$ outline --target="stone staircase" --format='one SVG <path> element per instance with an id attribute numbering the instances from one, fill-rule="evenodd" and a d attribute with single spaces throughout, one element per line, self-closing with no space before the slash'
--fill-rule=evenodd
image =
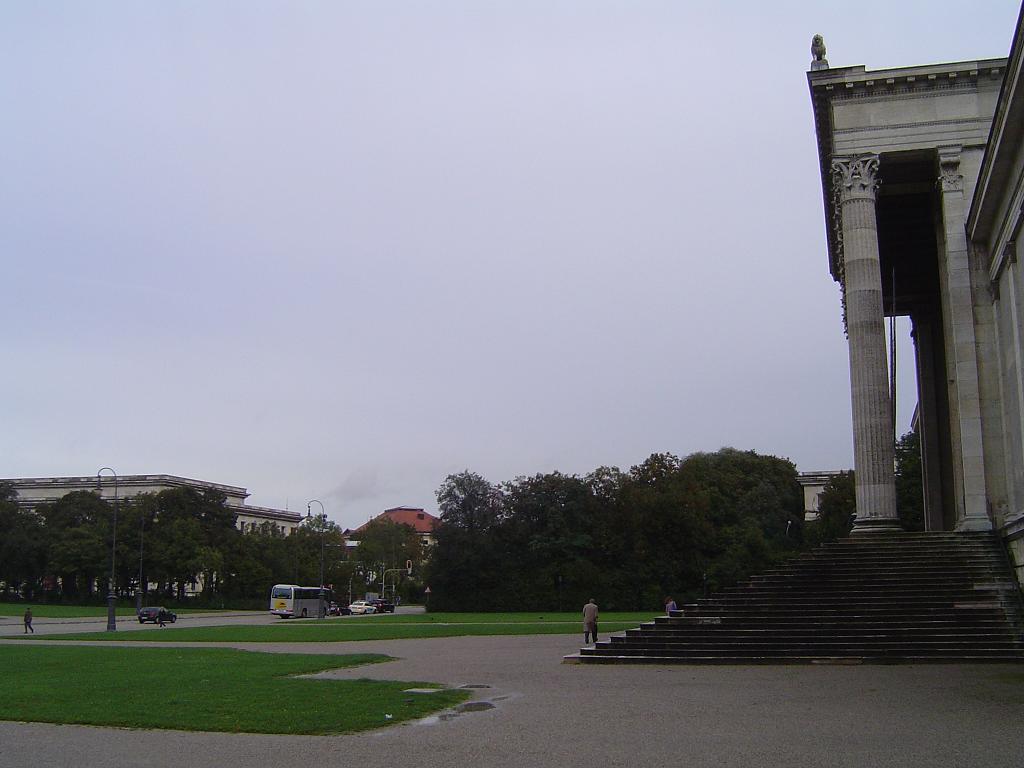
<path id="1" fill-rule="evenodd" d="M 566 658 L 566 662 L 587 663 L 728 664 L 1024 662 L 1024 640 L 1021 596 L 1000 541 L 992 534 L 898 533 L 867 535 L 826 544 L 767 573 L 625 633 L 613 636 Z"/>

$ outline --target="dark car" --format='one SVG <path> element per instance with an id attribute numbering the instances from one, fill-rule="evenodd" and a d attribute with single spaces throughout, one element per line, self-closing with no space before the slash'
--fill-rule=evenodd
<path id="1" fill-rule="evenodd" d="M 163 622 L 175 623 L 177 617 L 175 613 L 163 607 L 142 607 L 138 614 L 138 620 L 140 624 L 148 622 L 158 623 Z"/>
<path id="2" fill-rule="evenodd" d="M 327 609 L 327 615 L 333 616 L 350 615 L 352 612 L 348 606 L 342 606 L 334 602 L 331 602 Z"/>
<path id="3" fill-rule="evenodd" d="M 394 604 L 383 599 L 378 598 L 368 601 L 370 604 L 374 606 L 376 613 L 383 613 L 387 612 L 391 613 L 395 613 L 395 606 Z"/>

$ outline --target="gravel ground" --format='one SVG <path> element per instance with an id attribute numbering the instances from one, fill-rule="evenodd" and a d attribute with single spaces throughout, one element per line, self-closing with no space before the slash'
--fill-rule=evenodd
<path id="1" fill-rule="evenodd" d="M 323 644 L 236 645 L 242 648 L 288 652 L 383 652 L 400 658 L 391 664 L 326 673 L 328 677 L 368 677 L 442 682 L 455 686 L 475 686 L 472 710 L 352 736 L 305 737 L 150 731 L 0 722 L 0 767 L 47 766 L 54 768 L 207 766 L 256 768 L 294 766 L 418 766 L 472 768 L 498 766 L 556 766 L 560 768 L 602 768 L 609 766 L 787 766 L 812 767 L 952 766 L 1021 767 L 1024 750 L 1024 667 L 998 665 L 695 667 L 596 666 L 560 664 L 562 655 L 577 650 L 578 638 L 562 636 L 448 638 Z"/>

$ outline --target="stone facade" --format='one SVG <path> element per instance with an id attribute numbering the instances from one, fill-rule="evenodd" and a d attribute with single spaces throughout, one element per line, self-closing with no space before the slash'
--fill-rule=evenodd
<path id="1" fill-rule="evenodd" d="M 299 513 L 283 510 L 247 505 L 245 501 L 249 494 L 245 488 L 161 474 L 153 475 L 129 475 L 117 477 L 117 493 L 119 498 L 127 498 L 145 493 L 157 493 L 164 490 L 187 487 L 200 492 L 212 490 L 224 494 L 227 506 L 236 514 L 236 525 L 243 531 L 269 522 L 279 528 L 282 533 L 288 534 L 301 524 L 302 517 Z M 88 491 L 96 493 L 106 499 L 113 499 L 115 491 L 114 479 L 111 475 L 104 473 L 98 481 L 97 476 L 30 478 L 9 478 L 0 480 L 13 486 L 18 495 L 17 500 L 20 507 L 31 508 L 55 500 L 73 491 Z"/>
<path id="2" fill-rule="evenodd" d="M 1000 531 L 1015 548 L 1024 534 L 1024 331 L 1024 282 L 1016 262 L 1024 201 L 1024 89 L 1019 85 L 1024 29 L 1020 18 L 1009 58 L 871 71 L 861 66 L 832 68 L 816 59 L 808 76 L 818 141 L 831 273 L 841 286 L 845 324 L 849 338 L 859 533 L 895 525 L 892 471 L 893 435 L 883 317 L 902 314 L 911 318 L 918 376 L 919 417 L 924 473 L 926 526 L 929 530 Z"/>

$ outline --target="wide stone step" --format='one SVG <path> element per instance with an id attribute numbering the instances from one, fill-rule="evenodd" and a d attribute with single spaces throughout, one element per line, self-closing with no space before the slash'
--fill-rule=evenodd
<path id="1" fill-rule="evenodd" d="M 966 565 L 946 564 L 947 565 L 906 562 L 888 564 L 851 562 L 847 564 L 808 563 L 801 566 L 785 566 L 770 570 L 762 575 L 751 577 L 750 582 L 773 576 L 804 577 L 815 577 L 823 575 L 844 575 L 857 578 L 875 576 L 879 577 L 908 576 L 928 576 L 939 579 L 960 577 L 982 573 L 995 574 L 1005 572 L 1006 569 L 983 563 Z"/>
<path id="2" fill-rule="evenodd" d="M 582 663 L 905 663 L 909 662 L 1024 661 L 1024 634 L 1019 623 L 1021 612 L 1020 594 L 1001 547 L 991 534 L 887 534 L 846 540 L 827 545 L 758 576 L 609 639 L 574 656 Z"/>
<path id="3" fill-rule="evenodd" d="M 772 633 L 752 632 L 694 633 L 689 635 L 663 634 L 612 636 L 609 641 L 612 646 L 648 647 L 656 645 L 677 646 L 732 644 L 748 645 L 765 644 L 778 645 L 799 644 L 811 645 L 823 643 L 850 645 L 883 642 L 918 642 L 960 644 L 993 643 L 1006 644 L 1021 647 L 1022 639 L 1010 632 L 993 631 L 995 627 L 974 633 L 960 631 L 927 633 L 917 631 L 903 632 L 881 632 L 820 634 L 803 632 L 791 633 L 786 632 Z"/>
<path id="4" fill-rule="evenodd" d="M 967 602 L 990 601 L 1015 598 L 1012 592 L 998 589 L 973 589 L 968 590 L 915 593 L 905 591 L 889 590 L 875 593 L 861 592 L 850 594 L 845 603 L 863 601 L 875 601 L 912 603 L 931 602 L 943 602 L 947 604 Z M 717 604 L 726 604 L 750 602 L 791 602 L 801 604 L 828 602 L 837 602 L 847 593 L 831 590 L 824 590 L 809 594 L 787 590 L 768 590 L 760 591 L 751 590 L 726 593 L 714 599 Z"/>
<path id="5" fill-rule="evenodd" d="M 863 655 L 842 657 L 810 656 L 790 656 L 732 657 L 720 655 L 696 656 L 683 658 L 658 656 L 608 655 L 591 655 L 585 656 L 581 653 L 564 657 L 564 663 L 610 664 L 695 665 L 802 665 L 889 664 L 915 664 L 1020 663 L 1022 658 L 1017 655 L 999 655 L 975 656 L 965 653 L 957 653 L 944 656 L 918 656 L 910 654 L 885 656 L 867 656 Z"/>
<path id="6" fill-rule="evenodd" d="M 786 603 L 778 602 L 720 603 L 701 605 L 697 610 L 685 612 L 687 616 L 718 615 L 748 616 L 753 614 L 758 615 L 776 615 L 781 614 L 798 615 L 841 614 L 846 613 L 864 615 L 878 614 L 893 615 L 905 614 L 910 615 L 925 615 L 937 612 L 956 611 L 998 611 L 1003 609 L 997 600 L 979 600 L 959 603 L 938 602 L 932 603 L 917 602 L 911 603 L 892 602 L 832 603 Z"/>
<path id="7" fill-rule="evenodd" d="M 751 629 L 762 628 L 773 631 L 790 631 L 822 629 L 827 630 L 870 630 L 878 628 L 893 627 L 899 629 L 938 629 L 950 627 L 973 631 L 978 628 L 1008 626 L 1005 616 L 992 614 L 983 617 L 967 616 L 944 618 L 926 618 L 856 617 L 821 617 L 811 620 L 774 617 L 749 619 L 742 619 L 734 617 L 707 617 L 709 621 L 699 622 L 695 621 L 686 626 L 680 626 L 678 630 L 660 625 L 646 625 L 626 632 L 654 631 L 665 632 L 679 631 L 681 634 L 694 627 L 741 629 Z M 1012 626 L 1010 631 L 1017 632 Z"/>
<path id="8" fill-rule="evenodd" d="M 974 631 L 959 627 L 952 631 L 935 632 L 919 631 L 881 631 L 859 632 L 851 630 L 829 633 L 820 633 L 800 631 L 754 632 L 731 631 L 678 633 L 660 632 L 621 634 L 613 635 L 600 642 L 616 644 L 687 644 L 711 642 L 760 643 L 776 643 L 799 642 L 803 643 L 896 642 L 954 642 L 965 641 L 976 642 L 983 638 L 1016 644 L 1024 643 L 1024 639 L 1019 634 L 996 627 L 988 627 Z"/>
<path id="9" fill-rule="evenodd" d="M 913 648 L 857 649 L 830 652 L 826 649 L 796 649 L 792 651 L 781 651 L 734 648 L 730 649 L 695 649 L 691 651 L 683 651 L 676 649 L 653 649 L 648 653 L 631 649 L 628 654 L 617 649 L 606 652 L 588 648 L 581 649 L 581 657 L 589 658 L 613 657 L 620 659 L 632 658 L 638 660 L 649 658 L 672 659 L 685 664 L 704 658 L 729 658 L 749 661 L 757 658 L 792 659 L 833 658 L 873 658 L 880 659 L 939 658 L 962 663 L 972 659 L 999 659 L 1007 662 L 1024 663 L 1024 652 L 1005 648 L 964 648 L 952 647 L 927 649 Z"/>

